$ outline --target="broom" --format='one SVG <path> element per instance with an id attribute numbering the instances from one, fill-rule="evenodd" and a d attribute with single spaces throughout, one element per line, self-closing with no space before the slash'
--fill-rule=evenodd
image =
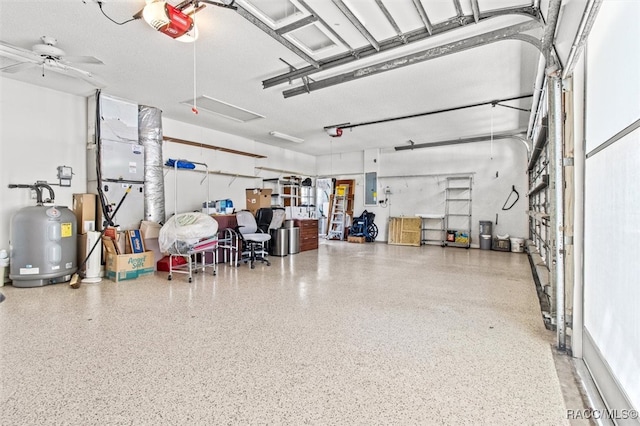
<path id="1" fill-rule="evenodd" d="M 81 263 L 78 268 L 76 273 L 72 277 L 69 283 L 70 287 L 74 289 L 79 288 L 81 283 L 80 279 L 79 272 L 85 265 L 98 244 L 102 242 L 102 236 L 104 236 L 108 226 L 112 226 L 114 222 L 110 219 L 107 224 L 101 232 L 99 237 L 96 241 L 86 257 Z M 131 190 L 132 186 L 133 185 L 129 185 L 120 201 L 119 202 L 111 217 L 114 218 L 123 203 L 124 200 Z"/>

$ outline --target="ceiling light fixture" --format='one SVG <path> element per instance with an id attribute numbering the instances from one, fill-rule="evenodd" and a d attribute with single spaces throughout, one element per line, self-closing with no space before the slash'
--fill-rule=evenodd
<path id="1" fill-rule="evenodd" d="M 305 141 L 303 139 L 289 135 L 280 132 L 274 131 L 272 131 L 268 133 L 272 136 L 282 139 L 297 143 L 301 143 Z"/>
<path id="2" fill-rule="evenodd" d="M 181 42 L 194 42 L 198 36 L 198 32 L 192 17 L 184 13 L 179 9 L 163 1 L 151 0 L 147 0 L 147 3 L 143 10 L 142 14 L 145 21 L 153 28 Z"/>

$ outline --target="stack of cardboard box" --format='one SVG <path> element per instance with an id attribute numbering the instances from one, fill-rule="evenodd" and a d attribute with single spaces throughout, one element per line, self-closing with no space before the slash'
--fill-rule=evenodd
<path id="1" fill-rule="evenodd" d="M 105 248 L 105 276 L 115 281 L 134 279 L 142 275 L 150 274 L 155 271 L 155 251 L 157 247 L 157 235 L 161 225 L 150 226 L 151 222 L 142 221 L 143 225 L 140 230 L 118 231 L 114 228 L 108 227 L 103 231 L 102 244 L 98 244 L 94 250 L 101 252 L 103 247 Z M 98 207 L 97 195 L 85 193 L 83 194 L 73 194 L 73 211 L 77 218 L 78 264 L 83 262 L 87 254 L 87 231 L 102 231 L 100 211 Z"/>
<path id="2" fill-rule="evenodd" d="M 112 228 L 108 228 L 105 234 L 102 238 L 104 247 L 106 252 L 106 277 L 117 282 L 134 279 L 144 275 L 154 274 L 155 269 L 154 253 L 150 250 L 146 250 L 139 230 L 131 230 L 123 232 L 117 232 Z M 125 250 L 123 251 L 117 240 L 125 240 Z"/>
<path id="3" fill-rule="evenodd" d="M 271 201 L 272 189 L 255 188 L 246 189 L 246 209 L 250 211 L 255 215 L 258 209 L 266 207 L 271 207 Z"/>

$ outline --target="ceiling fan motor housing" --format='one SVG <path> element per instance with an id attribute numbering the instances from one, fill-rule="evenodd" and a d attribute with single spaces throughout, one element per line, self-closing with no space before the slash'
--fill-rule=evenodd
<path id="1" fill-rule="evenodd" d="M 37 44 L 32 47 L 32 51 L 42 56 L 56 58 L 60 58 L 64 56 L 65 52 L 61 49 L 58 48 L 51 44 Z"/>

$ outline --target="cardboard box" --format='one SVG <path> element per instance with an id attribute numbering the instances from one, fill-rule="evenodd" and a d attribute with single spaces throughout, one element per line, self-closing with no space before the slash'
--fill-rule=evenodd
<path id="1" fill-rule="evenodd" d="M 353 236 L 349 235 L 348 238 L 348 242 L 353 243 L 364 243 L 366 242 L 366 238 L 363 236 Z"/>
<path id="2" fill-rule="evenodd" d="M 77 234 L 84 234 L 89 231 L 97 230 L 96 223 L 96 206 L 97 196 L 93 194 L 84 193 L 86 194 L 73 194 L 73 207 L 72 209 L 77 219 Z"/>
<path id="3" fill-rule="evenodd" d="M 77 234 L 77 265 L 80 265 L 84 260 L 87 254 L 87 247 L 86 249 L 87 242 L 87 234 Z M 79 272 L 85 272 L 86 268 L 85 264 Z"/>
<path id="4" fill-rule="evenodd" d="M 149 275 L 154 273 L 155 265 L 154 255 L 153 251 L 145 251 L 144 253 L 116 255 L 111 253 L 107 253 L 106 270 L 106 277 L 117 282 L 128 280 L 135 279 L 141 276 Z"/>
<path id="5" fill-rule="evenodd" d="M 140 232 L 144 240 L 151 239 L 156 239 L 159 237 L 159 233 L 162 226 L 158 223 L 151 221 L 146 221 L 142 220 L 140 227 Z"/>
<path id="6" fill-rule="evenodd" d="M 154 253 L 154 258 L 157 259 L 162 259 L 163 255 L 159 247 L 159 243 L 157 238 L 152 238 L 150 239 L 144 239 L 144 243 L 146 250 L 151 251 Z M 154 268 L 157 264 L 157 261 L 155 265 L 154 263 Z"/>
<path id="7" fill-rule="evenodd" d="M 260 208 L 267 207 L 271 207 L 271 201 L 272 189 L 255 188 L 253 189 L 246 189 L 246 209 L 254 213 Z"/>
<path id="8" fill-rule="evenodd" d="M 126 238 L 126 242 L 125 240 L 126 248 L 125 253 L 143 253 L 145 250 L 144 243 L 139 230 L 125 230 Z"/>

